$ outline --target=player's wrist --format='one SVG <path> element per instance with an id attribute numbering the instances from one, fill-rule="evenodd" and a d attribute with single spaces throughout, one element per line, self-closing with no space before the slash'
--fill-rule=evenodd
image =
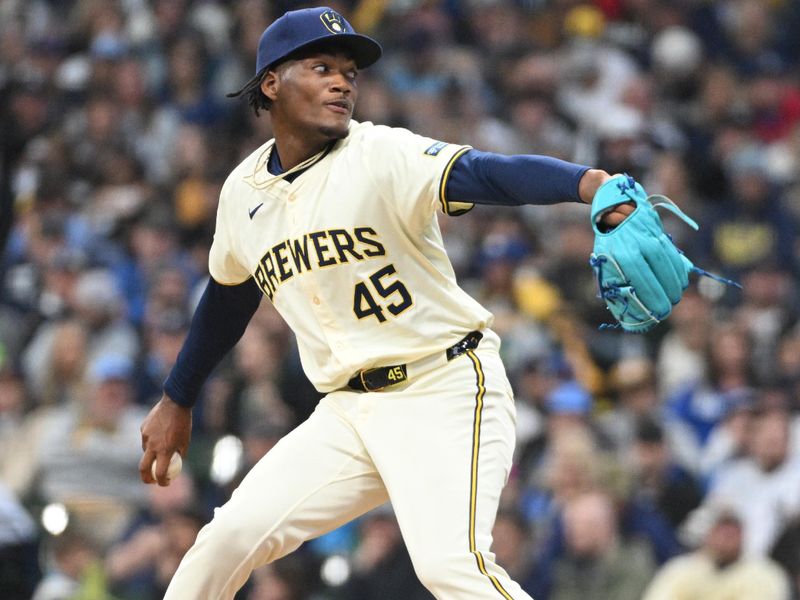
<path id="1" fill-rule="evenodd" d="M 165 408 L 172 411 L 179 412 L 185 411 L 190 412 L 192 411 L 192 407 L 181 403 L 172 398 L 167 392 L 163 392 L 160 404 Z"/>
<path id="2" fill-rule="evenodd" d="M 595 194 L 601 185 L 612 177 L 609 173 L 600 169 L 589 169 L 584 173 L 579 182 L 578 192 L 580 200 L 584 203 L 591 204 Z"/>

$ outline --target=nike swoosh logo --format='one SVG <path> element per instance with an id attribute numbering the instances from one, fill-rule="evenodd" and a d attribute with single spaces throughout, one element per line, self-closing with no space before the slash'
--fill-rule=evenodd
<path id="1" fill-rule="evenodd" d="M 255 214 L 263 205 L 263 203 L 261 203 L 251 210 L 249 212 L 250 219 L 252 220 Z"/>

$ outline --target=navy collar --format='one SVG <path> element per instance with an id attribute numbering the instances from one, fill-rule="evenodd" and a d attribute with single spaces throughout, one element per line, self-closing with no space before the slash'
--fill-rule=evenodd
<path id="1" fill-rule="evenodd" d="M 282 174 L 285 170 L 282 165 L 276 144 L 273 143 L 269 158 L 267 164 L 267 171 L 272 175 L 277 176 Z M 334 140 L 328 144 L 324 152 L 319 157 L 319 158 L 304 168 L 289 174 L 283 178 L 287 182 L 292 183 L 297 177 L 305 172 L 324 158 L 336 144 L 338 140 Z"/>

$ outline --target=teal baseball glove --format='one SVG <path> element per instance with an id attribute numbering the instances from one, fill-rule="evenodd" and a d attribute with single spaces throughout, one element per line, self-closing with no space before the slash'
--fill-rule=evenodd
<path id="1" fill-rule="evenodd" d="M 591 210 L 591 219 L 595 234 L 595 241 L 590 263 L 595 273 L 599 294 L 614 317 L 620 327 L 629 332 L 644 332 L 667 318 L 689 284 L 689 272 L 695 272 L 734 285 L 738 284 L 710 274 L 696 267 L 675 245 L 664 229 L 656 207 L 662 207 L 672 212 L 694 229 L 698 229 L 697 223 L 685 214 L 667 197 L 655 195 L 648 197 L 642 186 L 626 175 L 617 175 L 603 184 L 594 195 Z M 609 230 L 602 228 L 602 215 L 615 206 L 627 202 L 633 202 L 636 208 L 621 224 Z"/>

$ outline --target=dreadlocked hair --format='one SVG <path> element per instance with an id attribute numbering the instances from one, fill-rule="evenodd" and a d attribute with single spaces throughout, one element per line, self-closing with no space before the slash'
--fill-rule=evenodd
<path id="1" fill-rule="evenodd" d="M 242 96 L 246 97 L 248 104 L 253 110 L 257 117 L 261 109 L 269 111 L 271 105 L 271 101 L 262 91 L 260 86 L 263 79 L 267 72 L 269 67 L 264 67 L 238 91 L 225 95 L 230 98 L 234 98 Z"/>

